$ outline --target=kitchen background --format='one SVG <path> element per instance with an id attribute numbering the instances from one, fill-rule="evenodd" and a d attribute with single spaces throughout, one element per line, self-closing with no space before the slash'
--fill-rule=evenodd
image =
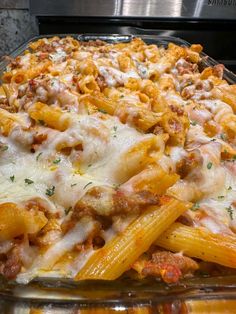
<path id="1" fill-rule="evenodd" d="M 38 34 L 38 26 L 36 22 L 36 18 L 34 16 L 30 16 L 29 11 L 29 0 L 0 0 L 0 57 L 8 54 L 28 39 Z"/>
<path id="2" fill-rule="evenodd" d="M 191 43 L 201 43 L 204 47 L 204 51 L 219 62 L 223 64 L 232 71 L 236 72 L 236 57 L 235 53 L 236 41 L 236 0 L 114 0 L 12 0 L 0 0 L 0 57 L 8 54 L 20 45 L 37 34 L 73 33 L 82 34 L 91 33 L 104 34 L 108 33 L 112 34 L 142 34 L 158 36 L 172 36 L 181 38 Z M 36 15 L 29 14 L 29 1 L 31 4 L 31 12 Z"/>

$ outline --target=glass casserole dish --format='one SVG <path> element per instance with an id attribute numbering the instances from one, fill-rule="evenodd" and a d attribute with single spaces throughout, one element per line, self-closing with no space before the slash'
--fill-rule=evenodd
<path id="1" fill-rule="evenodd" d="M 26 286 L 13 282 L 6 283 L 3 279 L 1 285 L 1 312 L 12 313 L 24 312 L 35 313 L 39 313 L 41 307 L 46 312 L 55 309 L 55 313 L 83 313 L 83 311 L 87 313 L 94 311 L 109 312 L 117 311 L 134 313 L 139 312 L 144 313 L 161 312 L 174 313 L 203 312 L 204 305 L 208 312 L 212 311 L 212 307 L 223 308 L 226 306 L 233 310 L 235 306 L 235 276 L 231 276 L 211 277 L 203 275 L 198 278 L 188 279 L 183 279 L 178 285 L 167 285 L 156 281 L 146 280 L 141 281 L 129 280 L 106 282 L 99 281 L 79 282 L 75 282 L 69 279 L 45 278 L 35 279 Z M 78 35 L 72 34 L 71 36 L 82 41 L 96 40 L 98 39 L 106 41 L 110 43 L 121 42 L 129 42 L 133 36 L 117 35 Z M 140 37 L 148 44 L 154 44 L 165 47 L 171 42 L 181 46 L 189 47 L 190 44 L 180 39 L 171 37 L 141 35 Z M 28 47 L 29 43 L 35 40 L 51 36 L 41 36 L 34 38 L 11 54 L 11 58 L 22 54 Z M 201 67 L 214 66 L 218 63 L 202 53 Z M 236 83 L 236 76 L 225 68 L 224 73 L 224 79 L 231 83 Z M 3 72 L 8 62 L 2 62 L 0 66 L 0 71 Z M 57 36 L 62 37 L 65 35 L 58 35 Z M 201 300 L 207 300 L 205 303 Z M 226 304 L 226 300 L 230 300 Z"/>

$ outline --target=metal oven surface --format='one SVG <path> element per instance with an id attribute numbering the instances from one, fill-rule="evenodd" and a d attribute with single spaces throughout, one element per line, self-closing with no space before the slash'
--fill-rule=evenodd
<path id="1" fill-rule="evenodd" d="M 190 18 L 213 19 L 235 19 L 236 4 L 236 0 L 204 0 L 200 1 L 190 0 L 148 0 L 144 1 L 136 0 L 102 0 L 92 1 L 82 0 L 78 1 L 74 0 L 53 0 L 49 1 L 45 0 L 38 1 L 30 0 L 31 13 L 40 16 L 88 16 L 96 17 L 100 16 L 115 17 L 123 17 L 166 18 Z"/>

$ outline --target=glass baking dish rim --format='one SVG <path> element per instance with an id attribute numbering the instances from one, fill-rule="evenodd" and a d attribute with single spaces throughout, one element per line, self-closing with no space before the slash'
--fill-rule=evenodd
<path id="1" fill-rule="evenodd" d="M 151 285 L 129 280 L 129 286 L 126 281 L 122 284 L 119 280 L 110 282 L 98 281 L 75 282 L 71 279 L 53 278 L 37 278 L 25 286 L 14 282 L 7 282 L 0 278 L 0 297 L 10 300 L 29 302 L 60 302 L 64 303 L 71 302 L 75 302 L 84 305 L 89 305 L 96 306 L 124 304 L 128 305 L 135 304 L 143 306 L 155 302 L 159 303 L 177 300 L 200 299 L 210 300 L 215 299 L 236 299 L 236 276 L 231 275 L 229 276 L 207 277 L 198 277 L 181 280 L 177 285 L 170 285 L 154 280 Z M 14 58 L 23 53 L 28 47 L 31 42 L 43 38 L 49 38 L 55 36 L 62 37 L 71 36 L 79 40 L 85 41 L 92 40 L 102 40 L 110 42 L 127 42 L 138 36 L 145 41 L 150 41 L 154 44 L 161 45 L 166 45 L 171 42 L 183 46 L 190 46 L 191 44 L 183 39 L 171 36 L 148 35 L 138 34 L 133 35 L 107 34 L 50 34 L 44 35 L 34 36 L 19 47 L 9 54 L 9 58 Z M 201 52 L 202 62 L 205 67 L 217 65 L 219 63 L 204 53 Z M 224 78 L 230 83 L 236 83 L 236 75 L 227 69 L 224 69 Z M 4 60 L 0 63 L 0 76 L 10 61 Z M 99 288 L 100 295 L 91 296 L 94 290 L 90 288 L 96 286 L 96 292 Z M 87 296 L 81 293 L 85 291 L 87 286 Z"/>

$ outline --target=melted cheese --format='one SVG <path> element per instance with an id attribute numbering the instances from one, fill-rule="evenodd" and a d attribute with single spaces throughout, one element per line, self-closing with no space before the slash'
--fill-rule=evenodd
<path id="1" fill-rule="evenodd" d="M 122 157 L 130 148 L 139 143 L 155 136 L 150 134 L 145 135 L 128 126 L 123 124 L 115 117 L 110 117 L 105 120 L 100 120 L 99 115 L 89 116 L 73 116 L 74 121 L 71 127 L 65 132 L 49 131 L 47 140 L 42 144 L 40 149 L 34 154 L 28 153 L 27 148 L 19 153 L 18 144 L 13 143 L 11 137 L 8 141 L 8 150 L 4 153 L 7 163 L 3 160 L 0 161 L 0 202 L 23 202 L 38 197 L 47 201 L 52 211 L 58 210 L 63 211 L 64 208 L 73 207 L 78 200 L 84 195 L 87 190 L 93 186 L 106 185 L 116 185 L 121 183 L 123 179 L 122 170 L 124 166 Z M 59 143 L 67 143 L 68 147 L 79 142 L 82 143 L 83 149 L 79 157 L 71 155 L 71 159 L 60 155 L 60 162 L 54 165 L 54 160 L 58 160 L 56 148 Z M 47 196 L 47 190 L 55 186 L 54 196 Z M 79 167 L 75 168 L 72 163 L 78 159 Z M 25 183 L 25 179 L 29 179 L 33 181 L 32 185 Z M 14 140 L 14 131 L 11 136 Z M 10 178 L 14 176 L 13 183 Z"/>
<path id="2" fill-rule="evenodd" d="M 119 191 L 132 191 L 132 186 L 124 185 L 127 181 L 132 183 L 131 177 L 156 162 L 168 173 L 176 172 L 177 164 L 183 160 L 187 162 L 192 151 L 199 157 L 196 167 L 167 191 L 179 198 L 190 201 L 200 198 L 199 203 L 202 216 L 198 212 L 188 211 L 194 225 L 204 226 L 213 232 L 229 234 L 236 230 L 236 214 L 235 210 L 236 188 L 236 166 L 220 159 L 226 144 L 234 151 L 233 140 L 227 144 L 220 136 L 223 118 L 232 117 L 233 111 L 229 105 L 217 99 L 213 99 L 210 79 L 202 79 L 194 64 L 193 74 L 190 67 L 187 74 L 181 74 L 178 68 L 188 66 L 185 59 L 180 59 L 174 64 L 165 49 L 147 45 L 139 46 L 135 40 L 129 45 L 81 45 L 75 46 L 72 39 L 42 39 L 34 51 L 18 58 L 17 63 L 7 68 L 11 75 L 28 68 L 30 80 L 18 84 L 7 78 L 12 82 L 4 84 L 9 88 L 7 97 L 1 96 L 2 102 L 10 106 L 13 112 L 18 108 L 19 112 L 12 114 L 2 111 L 15 121 L 8 137 L 0 136 L 0 203 L 13 202 L 22 206 L 36 199 L 41 200 L 48 215 L 52 215 L 60 229 L 53 229 L 55 237 L 50 245 L 32 245 L 27 242 L 21 249 L 21 254 L 28 265 L 16 279 L 21 283 L 26 283 L 36 276 L 72 277 L 77 273 L 94 251 L 91 245 L 81 252 L 74 249 L 89 239 L 98 226 L 96 219 L 85 217 L 76 219 L 72 212 L 68 213 L 84 195 L 87 191 L 94 187 L 104 186 L 109 190 L 123 184 Z M 152 91 L 155 87 L 165 100 L 163 111 L 172 114 L 173 105 L 179 107 L 188 114 L 191 121 L 199 122 L 186 127 L 186 144 L 182 147 L 169 145 L 168 134 L 156 135 L 152 133 L 145 134 L 135 129 L 132 121 L 139 117 L 139 106 L 152 115 L 153 100 Z M 70 121 L 69 127 L 63 132 L 48 127 L 30 119 L 27 112 L 31 105 L 38 101 L 44 102 L 52 108 L 59 108 Z M 116 104 L 115 113 L 125 124 L 116 117 L 99 113 L 93 104 L 87 107 L 80 101 L 86 92 L 81 89 L 80 82 L 89 83 L 87 79 L 92 80 L 97 92 Z M 120 216 L 110 217 L 114 221 L 107 230 L 101 230 L 101 235 L 105 243 L 124 230 L 137 217 L 132 213 L 126 217 Z M 211 121 L 218 127 L 213 139 L 205 131 L 205 122 Z M 0 253 L 6 253 L 14 245 L 13 240 L 0 243 Z M 171 83 L 167 90 L 158 83 L 158 77 L 170 80 Z M 131 91 L 126 83 L 132 78 L 137 80 L 137 86 Z M 126 55 L 127 67 L 125 72 L 120 65 L 120 58 Z M 151 130 L 165 133 L 158 121 Z M 42 67 L 43 72 L 35 77 L 34 66 Z M 29 247 L 36 257 L 31 264 Z M 163 112 L 154 112 L 155 117 L 161 117 Z M 147 154 L 143 153 L 143 147 L 146 147 Z M 183 115 L 178 111 L 176 118 Z M 64 222 L 68 229 L 64 230 Z M 40 136 L 44 139 L 40 143 Z M 127 118 L 121 118 L 127 114 Z"/>
<path id="3" fill-rule="evenodd" d="M 75 244 L 83 243 L 92 231 L 94 227 L 94 222 L 84 218 L 75 225 L 75 227 L 70 230 L 62 239 L 58 241 L 53 245 L 45 252 L 37 258 L 29 269 L 24 273 L 19 274 L 17 280 L 20 283 L 26 283 L 30 280 L 36 276 L 40 276 L 41 270 L 43 274 L 46 270 L 50 270 L 58 259 L 65 253 L 73 248 Z"/>
<path id="4" fill-rule="evenodd" d="M 137 73 L 137 72 L 133 70 L 129 70 L 128 72 L 123 72 L 111 67 L 103 66 L 99 66 L 98 68 L 100 73 L 105 79 L 108 86 L 116 86 L 117 83 L 122 84 L 125 82 L 127 82 L 129 78 L 134 78 L 139 79 L 140 77 Z"/>

